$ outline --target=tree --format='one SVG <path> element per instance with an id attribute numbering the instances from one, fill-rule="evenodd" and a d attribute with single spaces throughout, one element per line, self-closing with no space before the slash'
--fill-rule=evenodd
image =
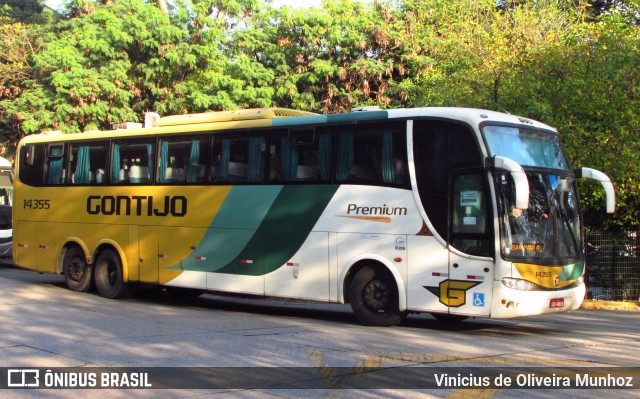
<path id="1" fill-rule="evenodd" d="M 0 9 L 6 9 L 7 11 L 6 16 L 15 21 L 22 23 L 36 23 L 42 21 L 41 13 L 43 12 L 44 8 L 41 0 L 0 0 Z"/>
<path id="2" fill-rule="evenodd" d="M 563 41 L 549 47 L 542 53 L 528 62 L 530 85 L 523 86 L 529 114 L 546 120 L 557 127 L 562 134 L 565 145 L 575 166 L 591 166 L 603 170 L 613 179 L 616 190 L 618 210 L 613 218 L 604 213 L 604 192 L 597 184 L 589 183 L 580 184 L 588 225 L 593 228 L 638 228 L 640 218 L 640 182 L 638 178 L 640 174 L 640 138 L 637 133 L 640 129 L 640 72 L 638 68 L 640 62 L 638 25 L 629 24 L 624 13 L 610 13 L 601 16 L 596 23 L 585 22 L 573 25 L 565 34 Z"/>
<path id="3" fill-rule="evenodd" d="M 10 116 L 3 104 L 10 104 L 20 97 L 25 89 L 23 83 L 32 77 L 33 56 L 38 50 L 38 46 L 23 24 L 12 20 L 6 17 L 0 17 L 0 156 L 11 156 L 21 135 L 21 122 L 25 116 L 23 111 Z"/>
<path id="4" fill-rule="evenodd" d="M 413 81 L 409 103 L 413 106 L 433 105 L 478 107 L 513 112 L 513 105 L 520 97 L 516 83 L 527 71 L 522 68 L 523 61 L 535 56 L 543 48 L 558 41 L 569 21 L 563 10 L 552 6 L 519 6 L 507 11 L 497 8 L 494 1 L 466 2 L 452 2 L 436 0 L 430 2 L 404 1 L 408 19 L 422 22 L 414 33 L 417 42 L 422 44 L 423 55 L 431 61 L 428 69 L 424 73 L 412 75 Z"/>
<path id="5" fill-rule="evenodd" d="M 27 134 L 51 128 L 66 131 L 81 131 L 86 129 L 111 128 L 112 124 L 128 120 L 136 120 L 142 112 L 153 109 L 174 97 L 172 89 L 175 77 L 190 58 L 181 43 L 185 33 L 170 23 L 169 18 L 154 6 L 135 1 L 129 2 L 120 1 L 102 6 L 96 3 L 93 11 L 59 23 L 54 31 L 43 38 L 42 43 L 47 45 L 33 59 L 33 78 L 23 82 L 23 94 L 11 102 L 5 100 L 1 104 L 10 118 L 20 118 L 22 131 Z"/>
<path id="6" fill-rule="evenodd" d="M 493 2 L 404 2 L 408 19 L 411 14 L 424 23 L 416 33 L 420 42 L 432 44 L 423 50 L 432 59 L 431 70 L 412 79 L 412 85 L 407 85 L 412 105 L 452 105 L 494 109 L 535 118 L 558 128 L 574 166 L 590 166 L 607 172 L 614 181 L 618 197 L 618 213 L 612 217 L 604 213 L 604 192 L 597 183 L 580 181 L 580 189 L 588 225 L 592 228 L 637 228 L 639 224 L 638 204 L 640 191 L 638 163 L 640 106 L 638 99 L 639 31 L 631 16 L 638 15 L 637 2 L 628 2 L 624 10 L 611 9 L 593 21 L 584 12 L 585 7 L 567 8 L 558 7 L 555 2 L 539 0 L 507 8 L 494 8 Z"/>
<path id="7" fill-rule="evenodd" d="M 393 5 L 377 2 L 373 5 L 346 0 L 335 1 L 324 1 L 322 10 L 314 8 L 267 10 L 257 15 L 250 25 L 236 35 L 237 50 L 249 55 L 266 68 L 275 72 L 276 83 L 275 100 L 279 105 L 323 112 L 337 112 L 348 110 L 357 105 L 376 105 L 386 106 L 403 104 L 407 96 L 402 92 L 401 83 L 406 76 L 407 62 L 406 54 L 410 29 L 394 10 Z"/>
<path id="8" fill-rule="evenodd" d="M 183 78 L 176 86 L 177 91 L 181 93 L 182 97 L 180 112 L 201 112 L 209 110 L 223 110 L 270 106 L 274 105 L 273 94 L 275 89 L 273 84 L 274 72 L 266 68 L 247 53 L 251 53 L 250 35 L 260 36 L 260 32 L 253 32 L 243 39 L 241 32 L 246 32 L 246 27 L 252 24 L 253 18 L 263 10 L 263 2 L 254 0 L 217 1 L 203 0 L 194 2 L 183 8 L 183 22 L 187 22 L 189 51 L 195 58 Z"/>

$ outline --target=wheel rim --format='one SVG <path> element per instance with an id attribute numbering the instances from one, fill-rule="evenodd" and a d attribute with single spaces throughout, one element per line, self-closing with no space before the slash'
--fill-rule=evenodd
<path id="1" fill-rule="evenodd" d="M 118 280 L 118 271 L 116 265 L 115 265 L 111 262 L 110 261 L 107 267 L 107 282 L 110 287 L 114 287 L 116 284 Z"/>
<path id="2" fill-rule="evenodd" d="M 86 267 L 85 263 L 81 260 L 75 257 L 70 263 L 68 269 L 68 277 L 72 280 L 76 282 L 81 282 L 84 277 L 86 271 Z"/>
<path id="3" fill-rule="evenodd" d="M 383 312 L 388 310 L 391 303 L 391 292 L 388 286 L 382 281 L 375 279 L 367 284 L 364 288 L 362 297 L 364 305 L 370 310 L 374 312 Z"/>

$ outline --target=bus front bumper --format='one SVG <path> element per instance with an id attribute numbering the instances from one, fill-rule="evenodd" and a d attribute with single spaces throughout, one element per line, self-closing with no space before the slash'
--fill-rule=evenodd
<path id="1" fill-rule="evenodd" d="M 501 281 L 494 281 L 494 292 L 491 313 L 491 318 L 508 318 L 528 316 L 552 313 L 564 312 L 578 309 L 584 300 L 586 292 L 586 287 L 584 283 L 570 289 L 553 291 L 524 291 L 508 288 L 503 285 Z"/>

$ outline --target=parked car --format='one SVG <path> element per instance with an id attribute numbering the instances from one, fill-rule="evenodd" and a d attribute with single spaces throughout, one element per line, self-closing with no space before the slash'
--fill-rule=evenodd
<path id="1" fill-rule="evenodd" d="M 12 202 L 13 180 L 13 167 L 11 163 L 4 158 L 0 157 L 0 258 L 10 258 L 12 255 Z"/>

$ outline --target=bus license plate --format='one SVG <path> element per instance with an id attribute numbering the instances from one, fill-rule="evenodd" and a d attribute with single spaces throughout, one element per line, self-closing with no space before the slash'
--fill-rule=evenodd
<path id="1" fill-rule="evenodd" d="M 563 308 L 564 306 L 564 298 L 552 298 L 550 302 L 550 308 Z"/>

